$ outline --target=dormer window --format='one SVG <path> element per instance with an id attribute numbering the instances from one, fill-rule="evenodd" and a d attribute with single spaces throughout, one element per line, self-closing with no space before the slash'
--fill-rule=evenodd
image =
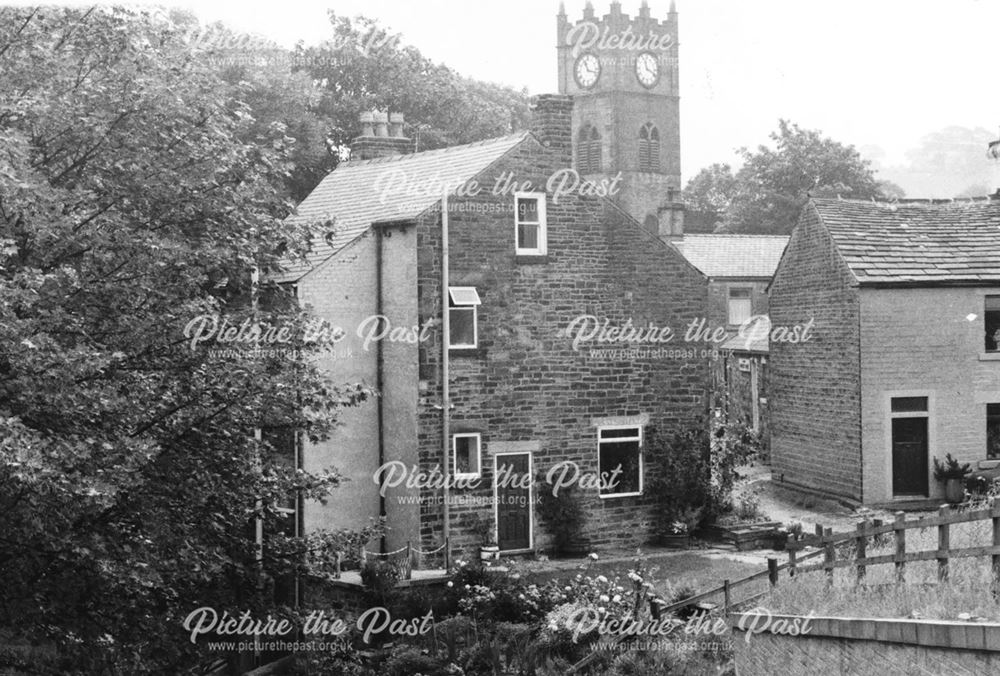
<path id="1" fill-rule="evenodd" d="M 639 171 L 655 173 L 660 171 L 660 137 L 658 129 L 651 123 L 647 123 L 639 130 Z"/>
<path id="2" fill-rule="evenodd" d="M 602 152 L 601 137 L 596 127 L 590 124 L 586 124 L 579 130 L 577 144 L 577 169 L 580 174 L 600 173 L 602 169 Z"/>
<path id="3" fill-rule="evenodd" d="M 546 213 L 546 206 L 545 193 L 521 192 L 515 194 L 515 219 L 516 255 L 545 255 L 547 250 Z"/>

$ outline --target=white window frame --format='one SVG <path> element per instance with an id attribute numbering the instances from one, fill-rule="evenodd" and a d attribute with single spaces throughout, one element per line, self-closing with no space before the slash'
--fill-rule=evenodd
<path id="1" fill-rule="evenodd" d="M 464 309 L 471 308 L 473 319 L 473 341 L 471 344 L 465 343 L 456 344 L 451 342 L 451 335 L 448 336 L 449 344 L 449 349 L 474 349 L 478 348 L 478 306 L 482 304 L 476 287 L 463 287 L 449 286 L 449 304 L 448 311 L 450 314 L 453 309 Z M 461 296 L 471 293 L 474 297 L 473 299 L 463 298 Z"/>
<path id="2" fill-rule="evenodd" d="M 987 315 L 998 311 L 991 308 L 989 306 L 997 303 L 997 299 L 1000 299 L 1000 294 L 986 293 L 983 298 L 983 312 L 984 332 L 985 334 L 985 326 Z M 991 358 L 1000 358 L 1000 342 L 998 342 L 997 347 L 992 350 L 987 350 L 985 344 L 983 344 L 983 353 Z"/>
<path id="3" fill-rule="evenodd" d="M 748 319 L 754 316 L 753 309 L 753 287 L 749 286 L 732 286 L 727 289 L 726 298 L 726 311 L 727 315 L 726 319 L 729 326 L 739 326 Z M 749 308 L 747 318 L 739 322 L 732 321 L 732 304 L 734 291 L 744 291 L 748 294 L 745 299 L 741 297 L 741 300 L 745 300 L 749 302 Z"/>
<path id="4" fill-rule="evenodd" d="M 602 493 L 598 487 L 598 494 L 601 499 L 609 499 L 639 496 L 643 494 L 644 488 L 644 427 L 640 425 L 606 425 L 597 427 L 597 457 L 598 475 L 600 479 L 601 455 L 601 442 L 612 443 L 638 441 L 639 447 L 638 451 L 639 457 L 638 470 L 639 474 L 638 491 L 625 493 Z M 607 430 L 616 430 L 619 429 L 633 429 L 638 430 L 637 436 L 621 437 L 615 437 L 607 439 L 602 439 L 602 433 Z"/>
<path id="5" fill-rule="evenodd" d="M 516 255 L 531 256 L 543 256 L 547 254 L 547 230 L 546 197 L 545 192 L 514 192 L 514 225 L 515 251 Z M 523 248 L 519 246 L 518 228 L 521 223 L 519 217 L 519 203 L 520 199 L 535 199 L 538 203 L 538 248 Z"/>
<path id="6" fill-rule="evenodd" d="M 452 433 L 452 456 L 451 465 L 452 473 L 456 479 L 476 479 L 481 477 L 482 471 L 482 442 L 481 433 L 463 433 Z M 457 440 L 460 438 L 475 438 L 476 444 L 475 460 L 474 464 L 477 471 L 473 472 L 459 472 L 457 465 Z"/>

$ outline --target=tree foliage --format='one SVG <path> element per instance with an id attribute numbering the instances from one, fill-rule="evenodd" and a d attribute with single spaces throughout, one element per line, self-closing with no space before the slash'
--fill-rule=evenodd
<path id="1" fill-rule="evenodd" d="M 65 658 L 63 673 L 179 673 L 206 649 L 188 642 L 180 622 L 194 608 L 252 609 L 271 602 L 257 580 L 280 576 L 300 565 L 307 541 L 288 540 L 259 559 L 251 536 L 257 516 L 269 531 L 282 530 L 281 506 L 293 490 L 320 499 L 339 481 L 335 472 L 309 475 L 281 463 L 271 443 L 255 440 L 254 428 L 295 428 L 318 440 L 330 429 L 338 407 L 355 403 L 367 393 L 358 387 L 337 388 L 309 365 L 307 344 L 293 360 L 193 349 L 183 332 L 190 319 L 208 313 L 295 327 L 307 318 L 289 303 L 252 315 L 250 271 L 255 266 L 267 273 L 308 246 L 305 228 L 283 223 L 292 206 L 284 197 L 295 145 L 281 122 L 260 123 L 252 114 L 253 91 L 241 81 L 227 82 L 196 57 L 176 24 L 152 12 L 120 9 L 0 9 L 0 515 L 0 626 L 14 627 L 26 637 L 53 642 Z"/>
<path id="2" fill-rule="evenodd" d="M 686 188 L 686 196 L 696 205 L 720 217 L 721 228 L 730 232 L 786 234 L 791 231 L 808 196 L 841 196 L 845 198 L 866 199 L 886 196 L 869 164 L 852 145 L 845 145 L 823 136 L 820 131 L 804 129 L 786 120 L 779 120 L 778 130 L 770 135 L 774 147 L 762 145 L 755 150 L 744 148 L 739 151 L 743 161 L 741 168 L 732 176 L 727 165 L 714 165 L 696 175 Z"/>
<path id="3" fill-rule="evenodd" d="M 463 77 L 445 65 L 434 63 L 413 46 L 402 44 L 400 36 L 391 34 L 375 21 L 362 17 L 350 18 L 338 16 L 331 10 L 329 16 L 333 31 L 331 39 L 317 46 L 298 48 L 292 58 L 320 87 L 322 96 L 314 112 L 330 123 L 329 144 L 331 148 L 346 146 L 357 135 L 359 114 L 363 111 L 377 109 L 403 113 L 406 120 L 405 133 L 416 141 L 418 150 L 427 150 L 501 136 L 528 125 L 528 92 Z"/>

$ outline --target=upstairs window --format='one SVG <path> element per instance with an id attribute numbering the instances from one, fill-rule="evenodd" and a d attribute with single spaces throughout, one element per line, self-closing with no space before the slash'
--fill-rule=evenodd
<path id="1" fill-rule="evenodd" d="M 469 479 L 479 477 L 481 472 L 481 437 L 479 433 L 462 433 L 453 435 L 453 474 L 458 478 Z"/>
<path id="2" fill-rule="evenodd" d="M 602 155 L 601 136 L 595 126 L 587 124 L 580 129 L 577 142 L 577 169 L 580 174 L 598 173 L 602 171 Z"/>
<path id="3" fill-rule="evenodd" d="M 545 255 L 547 249 L 546 236 L 546 202 L 544 193 L 515 193 L 516 255 Z"/>
<path id="4" fill-rule="evenodd" d="M 748 288 L 731 288 L 728 292 L 728 324 L 732 326 L 737 326 L 742 324 L 752 316 L 752 289 Z"/>
<path id="5" fill-rule="evenodd" d="M 660 136 L 657 128 L 651 123 L 647 123 L 640 129 L 639 136 L 639 172 L 660 172 Z"/>
<path id="6" fill-rule="evenodd" d="M 598 492 L 601 498 L 634 496 L 642 494 L 643 488 L 642 428 L 634 426 L 622 427 L 599 427 L 598 434 L 598 454 L 600 487 Z"/>
<path id="7" fill-rule="evenodd" d="M 988 352 L 1000 352 L 1000 296 L 985 296 L 985 309 L 984 313 L 985 325 L 985 350 Z"/>
<path id="8" fill-rule="evenodd" d="M 478 345 L 478 313 L 477 309 L 481 302 L 479 295 L 475 287 L 449 287 L 449 349 L 475 349 Z"/>

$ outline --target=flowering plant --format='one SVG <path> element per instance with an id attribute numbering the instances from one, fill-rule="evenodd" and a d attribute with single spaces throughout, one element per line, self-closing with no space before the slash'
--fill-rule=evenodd
<path id="1" fill-rule="evenodd" d="M 686 522 L 680 521 L 675 521 L 670 524 L 669 529 L 669 533 L 673 535 L 684 535 L 688 533 L 688 526 Z"/>

